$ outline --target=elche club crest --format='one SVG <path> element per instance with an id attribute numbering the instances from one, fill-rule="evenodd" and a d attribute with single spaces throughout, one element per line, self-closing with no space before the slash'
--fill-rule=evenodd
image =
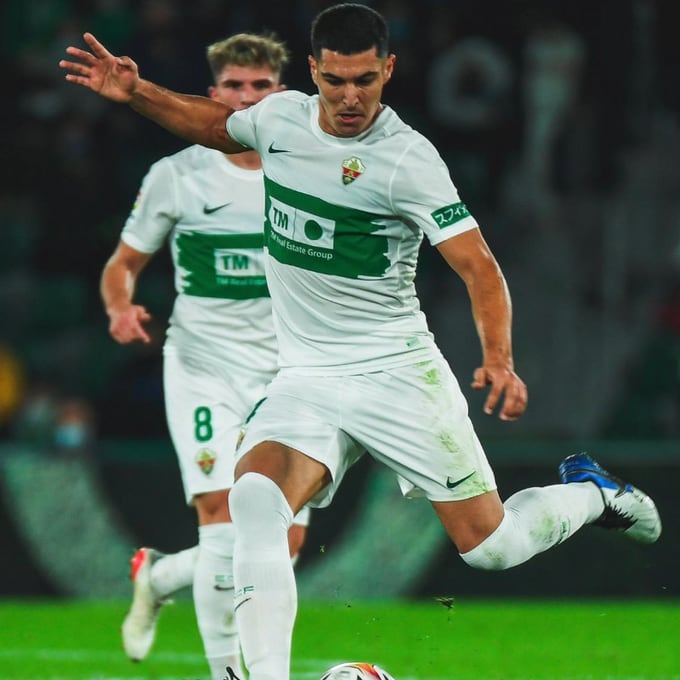
<path id="1" fill-rule="evenodd" d="M 343 184 L 348 185 L 360 177 L 365 172 L 366 168 L 363 162 L 358 157 L 352 157 L 342 162 L 342 180 Z"/>
<path id="2" fill-rule="evenodd" d="M 210 449 L 206 448 L 202 448 L 196 453 L 195 461 L 200 469 L 204 474 L 209 475 L 212 471 L 216 462 L 216 453 Z"/>

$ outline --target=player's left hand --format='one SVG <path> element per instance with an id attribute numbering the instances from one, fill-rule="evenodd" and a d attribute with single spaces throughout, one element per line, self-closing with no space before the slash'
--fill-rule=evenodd
<path id="1" fill-rule="evenodd" d="M 486 414 L 491 415 L 503 397 L 503 403 L 499 413 L 499 419 L 506 421 L 513 421 L 518 419 L 525 411 L 528 399 L 527 386 L 513 370 L 503 366 L 489 366 L 485 365 L 474 370 L 472 386 L 475 390 L 490 386 L 490 390 L 484 405 L 483 409 Z"/>

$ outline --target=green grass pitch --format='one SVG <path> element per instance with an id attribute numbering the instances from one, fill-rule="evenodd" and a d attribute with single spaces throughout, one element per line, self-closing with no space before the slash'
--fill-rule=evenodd
<path id="1" fill-rule="evenodd" d="M 326 667 L 342 661 L 369 661 L 380 664 L 398 680 L 680 680 L 680 601 L 545 601 L 471 600 L 449 601 L 422 600 L 383 602 L 357 601 L 301 602 L 294 641 L 293 680 L 318 680 Z M 209 676 L 204 663 L 191 602 L 185 597 L 162 612 L 155 649 L 146 661 L 134 665 L 123 656 L 119 639 L 119 626 L 127 606 L 126 602 L 38 601 L 0 602 L 0 680 L 206 680 Z"/>

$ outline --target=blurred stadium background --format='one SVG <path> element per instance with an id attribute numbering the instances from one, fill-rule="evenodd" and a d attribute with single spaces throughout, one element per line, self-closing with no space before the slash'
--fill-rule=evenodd
<path id="1" fill-rule="evenodd" d="M 426 504 L 401 500 L 391 477 L 365 460 L 352 470 L 333 508 L 315 513 L 299 571 L 301 594 L 312 597 L 381 597 L 449 594 L 533 596 L 572 595 L 671 597 L 680 594 L 677 483 L 680 464 L 680 172 L 680 89 L 676 86 L 680 55 L 671 0 L 474 0 L 385 0 L 371 3 L 389 18 L 397 66 L 384 100 L 437 144 L 470 211 L 478 218 L 507 275 L 514 300 L 516 365 L 530 389 L 530 407 L 523 420 L 510 426 L 482 416 L 480 398 L 466 387 L 480 355 L 463 288 L 432 249 L 424 248 L 417 283 L 432 329 L 470 399 L 472 417 L 488 450 L 504 496 L 523 486 L 556 481 L 556 463 L 575 449 L 588 448 L 622 476 L 629 476 L 657 499 L 666 531 L 656 546 L 639 547 L 595 531 L 585 531 L 552 553 L 505 574 L 475 574 L 457 559 Z M 329 2 L 310 0 L 228 2 L 215 0 L 5 0 L 2 5 L 0 56 L 5 77 L 0 142 L 0 588 L 0 597 L 123 597 L 128 593 L 127 558 L 140 542 L 169 552 L 195 543 L 194 515 L 185 507 L 163 413 L 160 346 L 173 295 L 169 257 L 157 257 L 142 279 L 138 297 L 154 312 L 155 345 L 121 348 L 110 339 L 98 295 L 98 278 L 150 163 L 184 144 L 132 112 L 65 83 L 57 64 L 68 44 L 80 44 L 83 30 L 90 30 L 116 53 L 132 55 L 143 75 L 173 89 L 202 94 L 210 83 L 204 46 L 234 32 L 272 30 L 287 41 L 294 57 L 285 78 L 289 88 L 312 91 L 306 65 L 310 18 Z M 73 563 L 90 565 L 73 579 Z"/>

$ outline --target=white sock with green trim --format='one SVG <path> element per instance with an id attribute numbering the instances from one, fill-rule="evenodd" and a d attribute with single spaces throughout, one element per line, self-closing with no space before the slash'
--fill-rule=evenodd
<path id="1" fill-rule="evenodd" d="M 234 553 L 234 569 L 236 613 L 245 663 L 251 680 L 287 680 L 290 676 L 290 661 L 293 628 L 297 610 L 297 594 L 294 574 L 288 547 L 288 531 L 293 519 L 292 511 L 279 487 L 266 476 L 256 473 L 245 473 L 235 484 L 230 493 L 230 509 L 236 532 L 236 541 Z"/>
<path id="2" fill-rule="evenodd" d="M 223 680 L 228 676 L 227 669 L 228 665 L 235 671 L 239 678 L 244 678 L 241 662 L 239 639 L 234 613 L 233 563 L 234 529 L 232 523 L 218 523 L 199 526 L 199 549 L 194 576 L 193 593 L 197 621 L 213 680 Z"/>

